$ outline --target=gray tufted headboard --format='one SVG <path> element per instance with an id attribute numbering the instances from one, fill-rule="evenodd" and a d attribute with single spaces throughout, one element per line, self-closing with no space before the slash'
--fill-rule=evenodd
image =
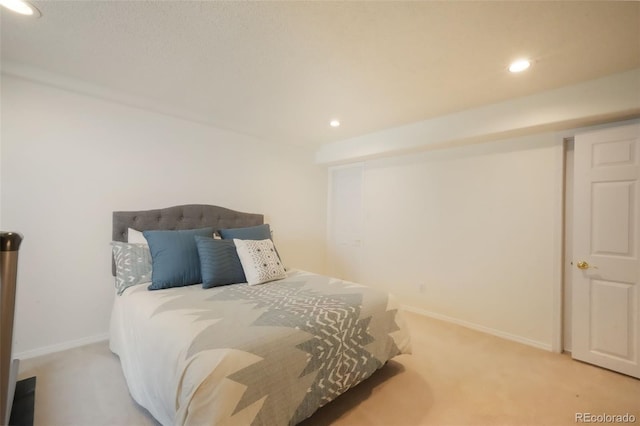
<path id="1" fill-rule="evenodd" d="M 220 229 L 246 227 L 264 224 L 264 216 L 259 214 L 244 213 L 216 206 L 191 204 L 152 210 L 138 211 L 113 211 L 112 236 L 113 241 L 127 242 L 127 229 L 132 228 L 139 231 L 152 230 L 163 230 L 192 229 L 208 227 L 213 227 L 216 231 Z M 112 272 L 115 277 L 115 265 L 112 260 Z"/>

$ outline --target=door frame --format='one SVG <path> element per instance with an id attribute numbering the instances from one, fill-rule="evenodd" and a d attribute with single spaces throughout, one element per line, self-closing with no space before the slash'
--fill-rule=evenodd
<path id="1" fill-rule="evenodd" d="M 563 225 L 564 226 L 563 233 L 562 288 L 562 335 L 560 352 L 571 352 L 571 345 L 567 344 L 567 333 L 571 333 L 572 318 L 571 313 L 566 307 L 571 307 L 572 299 L 572 269 L 573 247 L 572 243 L 573 229 L 573 180 L 574 166 L 573 162 L 575 137 L 563 138 L 564 162 L 564 178 Z"/>

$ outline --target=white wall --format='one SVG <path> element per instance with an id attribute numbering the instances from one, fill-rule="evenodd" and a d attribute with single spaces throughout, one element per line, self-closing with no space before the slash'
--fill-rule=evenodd
<path id="1" fill-rule="evenodd" d="M 113 293 L 110 253 L 111 211 L 147 209 L 190 203 L 214 204 L 246 212 L 263 213 L 274 230 L 275 241 L 288 266 L 325 272 L 326 170 L 313 164 L 313 154 L 283 146 L 276 147 L 242 135 L 9 76 L 2 76 L 1 182 L 1 229 L 20 231 L 26 237 L 20 252 L 14 352 L 27 356 L 104 337 L 107 332 Z"/>
<path id="2" fill-rule="evenodd" d="M 558 284 L 561 233 L 562 139 L 550 132 L 532 136 L 365 162 L 363 198 L 365 222 L 359 279 L 393 293 L 410 308 L 550 350 L 553 337 L 554 286 Z"/>
<path id="3" fill-rule="evenodd" d="M 578 127 L 595 126 L 636 117 L 640 114 L 640 68 L 590 81 L 455 113 L 324 145 L 315 154 L 319 164 L 348 164 L 364 162 L 364 206 L 365 228 L 361 246 L 353 256 L 358 259 L 358 279 L 394 293 L 411 309 L 528 344 L 557 351 L 562 351 L 563 137 L 572 136 Z M 329 259 L 334 260 L 336 249 L 329 244 Z"/>

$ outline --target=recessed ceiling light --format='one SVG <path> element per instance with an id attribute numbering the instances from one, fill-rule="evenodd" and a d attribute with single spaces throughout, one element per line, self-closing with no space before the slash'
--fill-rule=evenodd
<path id="1" fill-rule="evenodd" d="M 529 68 L 531 64 L 529 60 L 525 59 L 520 59 L 511 63 L 509 67 L 509 71 L 513 73 L 516 73 L 521 72 Z"/>
<path id="2" fill-rule="evenodd" d="M 40 17 L 41 15 L 40 11 L 36 7 L 25 1 L 21 0 L 0 0 L 0 5 L 6 8 L 19 14 L 29 16 L 36 17 Z"/>
<path id="3" fill-rule="evenodd" d="M 340 121 L 336 119 L 332 120 L 331 120 L 329 124 L 330 124 L 330 126 L 335 128 L 340 126 Z"/>

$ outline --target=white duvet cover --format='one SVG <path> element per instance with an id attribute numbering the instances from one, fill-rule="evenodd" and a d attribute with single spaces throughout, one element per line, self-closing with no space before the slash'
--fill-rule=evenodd
<path id="1" fill-rule="evenodd" d="M 237 424 L 278 425 L 295 424 L 307 418 L 320 407 L 368 377 L 393 356 L 410 352 L 409 335 L 394 299 L 387 294 L 356 284 L 301 271 L 291 271 L 285 279 L 257 286 L 241 284 L 205 289 L 198 285 L 149 292 L 144 284 L 131 287 L 115 299 L 111 323 L 111 350 L 119 356 L 131 396 L 163 425 L 208 425 Z"/>

